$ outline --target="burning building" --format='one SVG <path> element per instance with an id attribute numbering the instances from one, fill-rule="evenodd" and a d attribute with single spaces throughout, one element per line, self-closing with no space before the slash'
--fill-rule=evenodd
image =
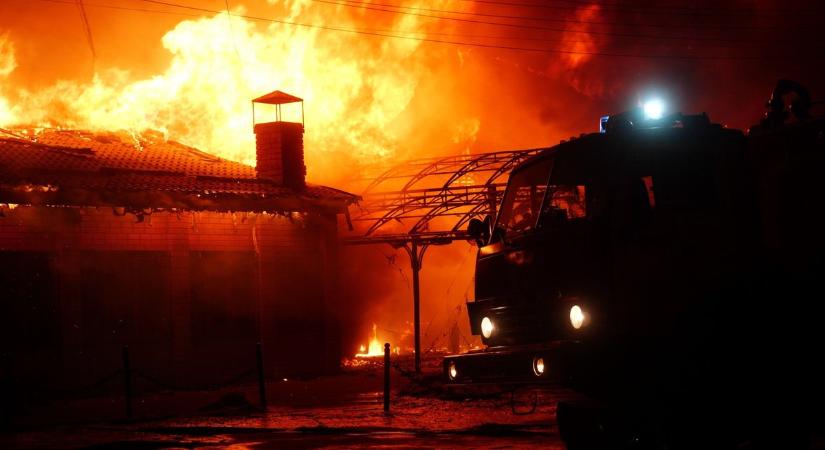
<path id="1" fill-rule="evenodd" d="M 332 188 L 304 183 L 302 123 L 274 122 L 256 125 L 258 168 L 226 160 L 164 138 L 160 133 L 98 133 L 58 130 L 21 131 L 0 136 L 0 348 L 15 377 L 35 383 L 86 383 L 120 367 L 121 347 L 129 346 L 133 366 L 162 379 L 218 381 L 255 365 L 255 342 L 262 341 L 269 374 L 321 372 L 333 369 L 340 363 L 337 311 L 333 298 L 337 288 L 337 218 L 357 197 Z M 268 103 L 289 99 L 285 94 L 273 93 Z"/>

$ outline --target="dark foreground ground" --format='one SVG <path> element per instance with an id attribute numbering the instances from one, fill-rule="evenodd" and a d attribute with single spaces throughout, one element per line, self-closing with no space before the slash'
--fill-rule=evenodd
<path id="1" fill-rule="evenodd" d="M 114 448 L 137 449 L 173 448 L 285 448 L 360 447 L 423 448 L 486 447 L 511 448 L 534 447 L 562 449 L 555 424 L 555 402 L 564 392 L 552 389 L 447 391 L 437 382 L 439 357 L 426 361 L 425 377 L 415 380 L 396 369 L 392 373 L 391 412 L 385 415 L 382 404 L 382 369 L 378 362 L 347 368 L 341 374 L 305 380 L 281 380 L 267 384 L 269 407 L 263 412 L 259 407 L 257 385 L 253 382 L 218 389 L 186 392 L 158 391 L 136 395 L 133 420 L 126 420 L 124 398 L 120 396 L 66 399 L 28 406 L 15 417 L 14 430 L 0 434 L 0 448 Z"/>

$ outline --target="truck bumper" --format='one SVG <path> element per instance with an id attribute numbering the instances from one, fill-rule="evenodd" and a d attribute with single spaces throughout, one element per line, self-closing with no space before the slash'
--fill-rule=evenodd
<path id="1" fill-rule="evenodd" d="M 446 356 L 443 362 L 443 374 L 449 385 L 479 384 L 490 383 L 500 384 L 505 383 L 563 383 L 569 380 L 571 357 L 579 350 L 577 342 L 561 341 L 541 345 L 494 347 L 458 355 Z"/>

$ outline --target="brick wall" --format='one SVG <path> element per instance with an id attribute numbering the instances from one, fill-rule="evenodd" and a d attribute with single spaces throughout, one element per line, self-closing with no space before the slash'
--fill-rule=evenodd
<path id="1" fill-rule="evenodd" d="M 304 161 L 303 134 L 303 124 L 288 122 L 257 123 L 254 128 L 256 136 L 256 171 L 259 177 L 268 178 L 276 182 L 297 189 L 302 189 L 305 185 L 306 168 Z"/>
<path id="2" fill-rule="evenodd" d="M 61 326 L 59 350 L 64 378 L 92 379 L 119 365 L 119 347 L 126 343 L 157 375 L 183 384 L 194 380 L 217 381 L 254 364 L 254 340 L 263 340 L 268 368 L 272 375 L 302 372 L 318 372 L 336 367 L 340 359 L 339 349 L 329 341 L 337 335 L 337 322 L 326 313 L 337 288 L 336 226 L 334 217 L 205 212 L 191 213 L 157 212 L 138 221 L 134 215 L 116 216 L 110 208 L 64 208 L 20 207 L 0 218 L 0 251 L 15 260 L 15 255 L 49 254 L 53 273 L 47 282 L 56 285 Z M 241 310 L 246 311 L 254 305 L 252 323 L 256 329 L 252 336 L 224 336 L 218 328 L 215 339 L 200 339 L 193 335 L 193 323 L 207 312 L 215 320 L 225 313 L 228 321 Z M 196 279 L 208 276 L 209 265 L 226 265 L 235 288 Z M 91 346 L 89 333 L 89 329 L 112 330 L 111 335 L 100 336 L 101 345 Z M 193 292 L 209 298 L 207 306 L 193 304 Z M 122 315 L 132 322 L 142 319 L 145 324 L 112 325 Z M 223 288 L 204 291 L 194 284 L 208 282 Z M 26 302 L 21 298 L 0 298 L 0 313 L 4 313 L 2 302 Z M 220 266 L 211 278 L 224 275 Z M 88 305 L 106 301 L 106 308 Z M 118 299 L 117 289 L 128 291 Z M 227 322 L 226 329 L 240 322 Z"/>

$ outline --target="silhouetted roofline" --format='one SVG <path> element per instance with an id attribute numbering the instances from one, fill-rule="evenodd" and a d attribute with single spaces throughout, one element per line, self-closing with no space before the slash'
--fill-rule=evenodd
<path id="1" fill-rule="evenodd" d="M 277 212 L 298 211 L 345 212 L 349 205 L 359 200 L 358 196 L 330 187 L 308 184 L 305 189 L 294 189 L 257 176 L 254 167 L 221 158 L 175 142 L 160 139 L 146 142 L 141 150 L 111 134 L 62 131 L 38 134 L 39 142 L 18 138 L 0 138 L 0 203 L 15 203 L 35 205 L 108 206 L 139 208 L 169 208 L 191 210 L 234 211 L 264 211 Z"/>

